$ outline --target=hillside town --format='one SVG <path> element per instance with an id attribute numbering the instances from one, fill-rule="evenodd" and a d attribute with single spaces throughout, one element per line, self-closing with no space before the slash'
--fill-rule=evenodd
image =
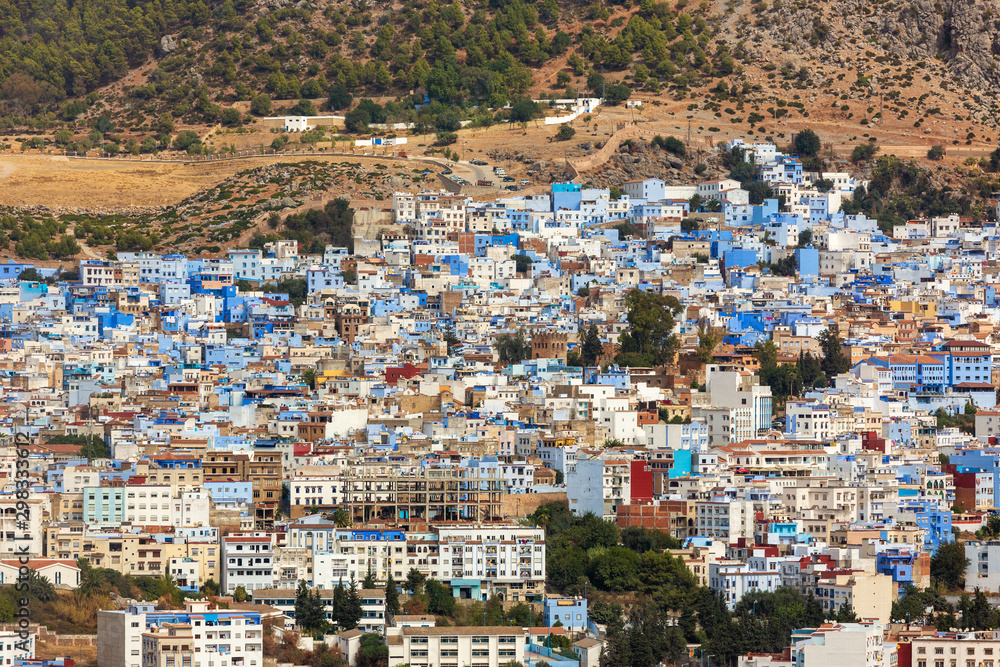
<path id="1" fill-rule="evenodd" d="M 1000 590 L 1000 308 L 997 222 L 950 215 L 886 226 L 842 206 L 869 186 L 845 172 L 813 172 L 772 144 L 735 141 L 724 147 L 756 169 L 753 191 L 730 179 L 680 186 L 652 176 L 606 189 L 571 182 L 488 201 L 450 190 L 396 193 L 391 202 L 393 225 L 317 254 L 285 238 L 209 258 L 130 252 L 80 260 L 77 273 L 29 263 L 0 263 L 0 476 L 0 587 L 20 583 L 86 604 L 98 599 L 94 644 L 99 667 L 257 667 L 302 664 L 465 667 L 645 665 L 637 638 L 660 637 L 652 663 L 776 666 L 993 667 L 1000 659 L 1000 632 L 990 618 Z M 41 656 L 45 620 L 1 605 L 0 665 L 73 667 L 61 644 Z M 754 643 L 731 626 L 773 620 L 773 605 L 802 607 L 787 629 Z"/>

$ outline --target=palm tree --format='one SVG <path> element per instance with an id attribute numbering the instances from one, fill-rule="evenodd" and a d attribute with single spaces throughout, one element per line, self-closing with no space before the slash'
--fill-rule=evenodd
<path id="1" fill-rule="evenodd" d="M 316 385 L 316 373 L 315 369 L 309 368 L 304 371 L 301 375 L 302 380 L 311 390 L 315 389 Z"/>
<path id="2" fill-rule="evenodd" d="M 353 523 L 349 514 L 345 509 L 342 508 L 335 511 L 332 518 L 337 527 L 344 528 L 350 527 Z"/>
<path id="3" fill-rule="evenodd" d="M 82 570 L 80 574 L 80 584 L 74 592 L 77 597 L 81 599 L 88 599 L 94 597 L 101 597 L 108 593 L 110 586 L 103 572 L 88 565 L 88 568 Z"/>
<path id="4" fill-rule="evenodd" d="M 179 604 L 183 599 L 183 594 L 171 574 L 167 571 L 161 578 L 159 582 L 160 593 L 159 597 L 168 597 L 172 603 Z"/>
<path id="5" fill-rule="evenodd" d="M 551 519 L 551 512 L 546 506 L 540 506 L 535 513 L 535 521 L 544 531 Z"/>
<path id="6" fill-rule="evenodd" d="M 56 589 L 50 580 L 44 576 L 32 571 L 29 580 L 29 590 L 31 595 L 40 602 L 48 602 L 55 599 L 57 595 Z"/>

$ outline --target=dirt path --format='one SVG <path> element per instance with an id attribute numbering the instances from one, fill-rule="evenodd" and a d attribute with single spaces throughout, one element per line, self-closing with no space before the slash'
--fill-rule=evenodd
<path id="1" fill-rule="evenodd" d="M 77 238 L 77 241 L 81 248 L 81 252 L 79 254 L 88 259 L 104 259 L 101 255 L 92 249 L 84 240 Z M 75 237 L 75 224 L 67 225 L 67 233 Z"/>

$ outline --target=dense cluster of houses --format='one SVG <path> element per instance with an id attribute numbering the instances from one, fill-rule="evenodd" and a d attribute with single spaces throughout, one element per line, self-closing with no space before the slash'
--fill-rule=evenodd
<path id="1" fill-rule="evenodd" d="M 0 586 L 18 577 L 17 548 L 27 543 L 33 569 L 64 590 L 80 585 L 80 561 L 136 577 L 168 575 L 191 595 L 213 588 L 251 602 L 220 611 L 192 599 L 184 610 L 163 611 L 141 602 L 100 614 L 101 667 L 198 666 L 262 667 L 262 624 L 273 617 L 294 628 L 296 588 L 303 582 L 329 601 L 339 581 L 373 579 L 377 588 L 361 590 L 364 613 L 358 629 L 332 638 L 352 661 L 363 632 L 385 636 L 394 662 L 415 665 L 598 664 L 602 630 L 587 618 L 587 600 L 547 595 L 545 531 L 519 521 L 545 503 L 564 501 L 573 513 L 667 532 L 684 543 L 678 554 L 697 579 L 734 607 L 747 592 L 789 586 L 817 598 L 831 617 L 848 605 L 863 621 L 802 630 L 784 655 L 744 656 L 746 666 L 835 664 L 845 650 L 866 652 L 865 665 L 940 666 L 922 654 L 943 646 L 1000 647 L 995 636 L 914 633 L 903 652 L 882 644 L 893 602 L 911 586 L 928 586 L 931 556 L 960 530 L 982 527 L 1000 494 L 1000 411 L 996 411 L 997 224 L 950 217 L 908 222 L 888 232 L 866 217 L 843 215 L 840 201 L 862 185 L 845 173 L 809 173 L 771 144 L 740 144 L 777 197 L 755 205 L 737 180 L 676 187 L 654 177 L 623 184 L 621 192 L 557 183 L 550 192 L 485 202 L 447 192 L 396 193 L 391 204 L 394 223 L 376 236 L 310 255 L 291 239 L 210 259 L 140 252 L 81 261 L 77 280 L 59 280 L 49 268 L 0 264 L 0 431 L 7 433 L 0 466 L 6 480 L 0 511 Z M 433 618 L 386 614 L 384 585 L 403 582 L 413 570 L 446 585 L 458 599 L 540 604 L 539 627 L 436 628 Z M 633 288 L 678 298 L 677 355 L 665 366 L 635 368 L 615 363 L 619 335 L 628 330 L 626 295 Z M 757 344 L 773 343 L 778 366 L 822 355 L 820 333 L 837 330 L 849 364 L 826 384 L 779 399 L 761 380 Z M 1000 591 L 1000 542 L 967 542 L 968 582 L 985 590 Z M 555 622 L 574 639 L 574 657 L 544 651 L 544 636 Z M 579 364 L 584 338 L 595 327 L 601 348 L 590 366 Z M 523 342 L 518 358 L 502 358 L 495 342 L 504 333 Z M 14 472 L 26 466 L 32 477 L 29 498 L 15 498 Z M 14 448 L 14 434 L 30 436 L 30 447 Z M 18 279 L 31 267 L 48 280 Z M 30 507 L 26 525 L 16 503 Z"/>

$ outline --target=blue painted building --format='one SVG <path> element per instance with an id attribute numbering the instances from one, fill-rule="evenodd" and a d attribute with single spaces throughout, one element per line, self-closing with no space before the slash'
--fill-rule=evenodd
<path id="1" fill-rule="evenodd" d="M 586 598 L 578 597 L 547 597 L 543 603 L 543 610 L 544 624 L 549 627 L 553 626 L 557 621 L 568 631 L 575 631 L 586 632 L 588 624 L 588 604 Z"/>

